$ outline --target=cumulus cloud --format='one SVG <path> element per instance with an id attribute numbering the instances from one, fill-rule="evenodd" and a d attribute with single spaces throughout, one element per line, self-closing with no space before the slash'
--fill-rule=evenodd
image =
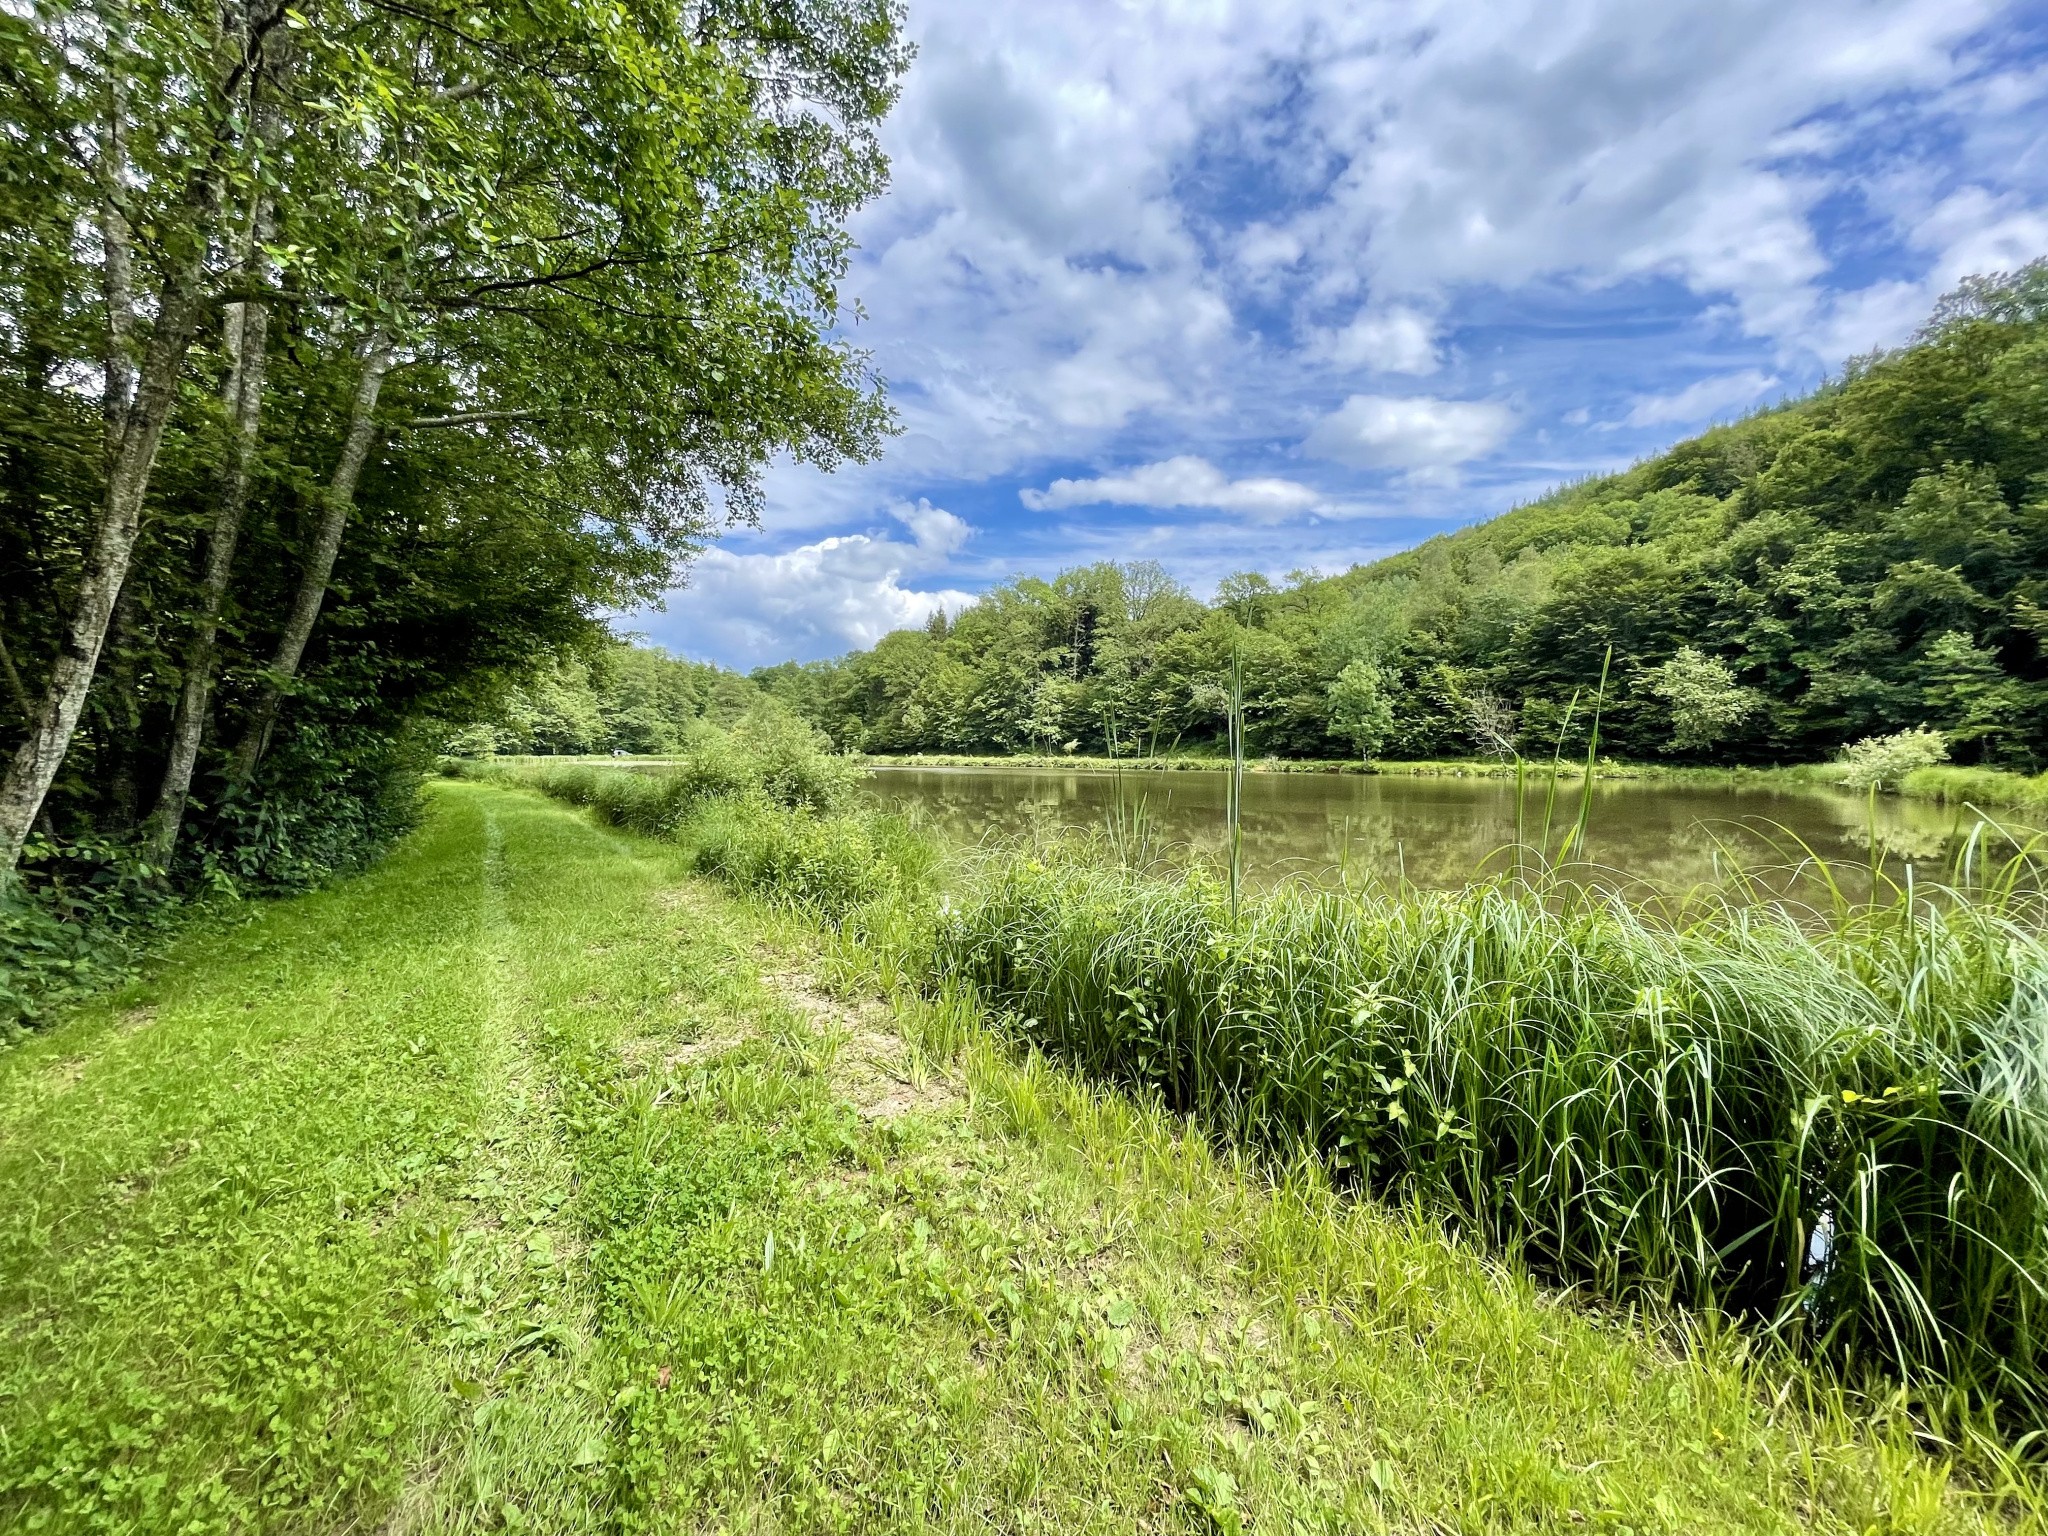
<path id="1" fill-rule="evenodd" d="M 1356 467 L 1434 472 L 1423 477 L 1424 483 L 1444 483 L 1442 472 L 1490 453 L 1506 439 L 1516 423 L 1513 411 L 1498 402 L 1449 400 L 1426 396 L 1352 395 L 1335 411 L 1318 423 L 1303 445 L 1315 456 Z"/>
<path id="2" fill-rule="evenodd" d="M 1752 405 L 1768 391 L 1780 385 L 1779 377 L 1751 369 L 1704 378 L 1674 393 L 1638 396 L 1624 421 L 1626 425 L 1639 427 L 1672 424 L 1684 425 L 1706 421 Z"/>
<path id="3" fill-rule="evenodd" d="M 1442 365 L 1433 321 L 1412 308 L 1397 307 L 1361 313 L 1348 325 L 1327 335 L 1321 348 L 1331 361 L 1343 368 L 1360 368 L 1375 372 L 1423 376 L 1437 372 Z"/>
<path id="4" fill-rule="evenodd" d="M 871 645 L 892 630 L 919 625 L 940 609 L 955 613 L 973 602 L 973 594 L 951 588 L 922 589 L 904 585 L 905 580 L 941 571 L 974 532 L 963 519 L 924 500 L 892 507 L 890 514 L 910 532 L 910 541 L 874 532 L 832 536 L 777 553 L 740 553 L 716 547 L 699 558 L 686 589 L 672 598 L 668 614 L 648 616 L 639 622 L 655 638 L 691 654 L 711 655 L 729 664 L 748 666 L 837 654 Z"/>
<path id="5" fill-rule="evenodd" d="M 768 548 L 838 569 L 905 550 L 898 592 L 960 584 L 964 553 L 868 529 L 874 508 L 905 498 L 976 507 L 973 558 L 1015 569 L 1034 557 L 1045 508 L 1118 503 L 1255 521 L 1346 507 L 1465 521 L 1499 509 L 1525 481 L 1576 474 L 1611 451 L 1600 425 L 1675 426 L 1745 405 L 1699 376 L 1801 390 L 1851 354 L 1904 341 L 1942 291 L 1967 272 L 2015 266 L 2048 249 L 2048 167 L 2039 150 L 2048 74 L 2021 26 L 2029 0 L 1573 0 L 1394 0 L 1348 8 L 1319 0 L 928 0 L 910 11 L 918 56 L 884 132 L 893 190 L 860 215 L 845 291 L 866 309 L 848 337 L 873 352 L 906 428 L 880 460 L 829 476 L 781 464 L 768 477 Z M 1315 422 L 1304 447 L 1330 464 L 1313 491 L 1290 480 L 1230 477 L 1299 438 Z M 1042 488 L 1026 471 L 1052 462 L 1140 466 Z M 711 558 L 678 612 L 720 577 Z"/>
<path id="6" fill-rule="evenodd" d="M 1277 519 L 1315 509 L 1323 502 L 1318 492 L 1299 482 L 1277 477 L 1254 477 L 1232 480 L 1204 458 L 1186 455 L 1091 479 L 1058 478 L 1043 490 L 1025 489 L 1019 493 L 1024 505 L 1036 511 L 1105 504 L 1166 508 L 1206 508 Z"/>

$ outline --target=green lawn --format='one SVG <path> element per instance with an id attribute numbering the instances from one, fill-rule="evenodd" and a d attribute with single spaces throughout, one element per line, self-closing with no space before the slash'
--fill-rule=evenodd
<path id="1" fill-rule="evenodd" d="M 146 983 L 78 1013 L 0 1058 L 0 1529 L 67 1531 L 585 1531 L 1913 1531 L 2010 1529 L 2021 1516 L 1897 1437 L 1881 1438 L 1739 1347 L 1590 1314 L 1448 1244 L 1421 1219 L 1338 1201 L 1308 1175 L 1276 1181 L 1210 1150 L 1175 1124 L 999 1047 L 963 1006 L 884 1001 L 811 931 L 685 876 L 679 850 L 607 832 L 550 801 L 484 785 L 439 783 L 428 825 L 369 876 L 187 938 Z"/>

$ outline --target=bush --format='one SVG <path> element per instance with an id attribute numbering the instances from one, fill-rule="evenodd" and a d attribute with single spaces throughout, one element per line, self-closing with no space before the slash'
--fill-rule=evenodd
<path id="1" fill-rule="evenodd" d="M 778 709 L 756 711 L 730 734 L 705 726 L 674 769 L 663 772 L 574 764 L 461 764 L 458 774 L 530 788 L 589 810 L 606 824 L 679 842 L 689 849 L 694 866 L 731 886 L 837 921 L 856 907 L 927 884 L 936 857 L 933 848 L 899 819 L 844 809 L 858 780 L 859 768 L 826 752 L 816 732 Z"/>
<path id="2" fill-rule="evenodd" d="M 1923 728 L 1860 740 L 1845 749 L 1837 765 L 1836 782 L 1853 789 L 1899 788 L 1911 772 L 1946 761 L 1948 754 L 1946 737 L 1939 731 Z"/>

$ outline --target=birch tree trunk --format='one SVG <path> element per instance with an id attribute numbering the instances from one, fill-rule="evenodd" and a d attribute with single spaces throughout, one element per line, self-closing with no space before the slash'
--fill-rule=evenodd
<path id="1" fill-rule="evenodd" d="M 294 680 L 321 609 L 353 503 L 356 486 L 375 432 L 374 416 L 383 381 L 395 358 L 390 338 L 381 330 L 373 330 L 361 347 L 361 364 L 346 437 L 324 499 L 323 515 L 307 558 L 295 599 L 231 767 L 232 781 L 244 785 L 252 776 L 269 745 L 287 687 Z"/>
<path id="2" fill-rule="evenodd" d="M 178 375 L 202 310 L 203 255 L 195 256 L 166 288 L 151 341 L 139 371 L 136 391 L 113 457 L 94 541 L 82 572 L 73 613 L 30 727 L 0 782 L 0 882 L 12 878 L 22 847 L 67 751 L 89 690 L 139 531 L 145 492 L 175 399 Z"/>
<path id="3" fill-rule="evenodd" d="M 225 322 L 226 342 L 231 363 L 224 395 L 232 435 L 215 516 L 209 528 L 199 604 L 173 720 L 165 770 L 149 820 L 145 845 L 149 861 L 162 868 L 169 865 L 181 829 L 210 705 L 218 655 L 218 633 L 240 531 L 248 503 L 260 433 L 266 371 L 269 304 L 257 298 L 229 306 Z M 241 270 L 252 280 L 263 274 L 262 248 L 272 232 L 273 207 L 269 194 L 259 190 L 248 228 Z"/>
<path id="4" fill-rule="evenodd" d="M 100 229 L 106 239 L 104 279 L 108 304 L 106 410 L 109 448 L 104 496 L 67 629 L 24 737 L 0 780 L 0 886 L 12 883 L 24 844 L 71 743 L 101 655 L 115 604 L 126 578 L 156 457 L 176 401 L 179 376 L 206 309 L 207 264 L 221 210 L 229 155 L 234 147 L 235 113 L 225 85 L 244 76 L 252 40 L 251 16 L 238 5 L 227 10 L 232 23 L 220 33 L 219 115 L 186 181 L 178 218 L 165 243 L 173 251 L 163 277 L 147 346 L 137 368 L 130 362 L 131 278 L 128 222 L 122 208 L 125 161 L 121 144 L 128 104 L 119 85 L 119 57 L 109 65 L 109 117 L 102 141 Z M 266 30 L 281 20 L 282 11 L 264 22 Z"/>

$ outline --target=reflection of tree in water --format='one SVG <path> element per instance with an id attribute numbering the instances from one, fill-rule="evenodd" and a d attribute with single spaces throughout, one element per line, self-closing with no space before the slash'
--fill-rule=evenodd
<path id="1" fill-rule="evenodd" d="M 1814 856 L 1831 864 L 1852 900 L 1865 890 L 1872 833 L 1871 809 L 1863 798 L 1833 792 L 1714 789 L 1640 781 L 1610 781 L 1596 785 L 1586 863 L 1567 873 L 1608 890 L 1672 896 L 1725 887 L 1737 870 L 1764 894 L 1818 898 L 1819 882 L 1795 867 Z M 1516 831 L 1513 785 L 1504 781 L 1301 774 L 1249 776 L 1243 819 L 1247 879 L 1266 886 L 1289 877 L 1329 882 L 1375 878 L 1444 889 L 1505 868 Z M 1216 863 L 1226 855 L 1223 773 L 1093 773 L 1050 770 L 888 769 L 871 778 L 872 794 L 885 807 L 913 812 L 921 823 L 958 845 L 1047 840 L 1075 834 L 1128 845 L 1139 822 L 1145 846 L 1167 860 Z M 1957 847 L 1959 817 L 1953 809 L 1894 799 L 1878 801 L 1875 833 L 1895 879 L 1909 859 L 1933 875 Z M 1579 785 L 1559 783 L 1549 837 L 1553 849 L 1576 814 Z M 1525 801 L 1525 838 L 1534 845 L 1542 826 L 1544 789 L 1537 785 Z"/>

